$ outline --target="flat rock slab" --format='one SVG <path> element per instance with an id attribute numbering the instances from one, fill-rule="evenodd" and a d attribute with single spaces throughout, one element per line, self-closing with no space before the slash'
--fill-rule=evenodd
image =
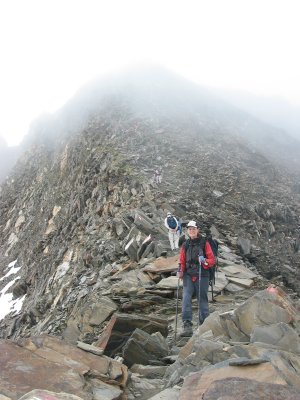
<path id="1" fill-rule="evenodd" d="M 179 397 L 179 389 L 173 388 L 168 388 L 159 393 L 153 397 L 152 397 L 147 400 L 177 400 Z"/>
<path id="2" fill-rule="evenodd" d="M 225 276 L 232 276 L 237 278 L 248 279 L 252 279 L 257 278 L 257 274 L 256 274 L 251 271 L 246 267 L 241 265 L 227 265 L 229 266 L 222 267 L 222 271 L 227 275 Z"/>
<path id="3" fill-rule="evenodd" d="M 222 379 L 231 378 L 237 378 L 250 379 L 264 384 L 267 383 L 281 385 L 287 385 L 287 383 L 276 369 L 270 362 L 254 365 L 249 365 L 242 367 L 230 366 L 226 362 L 220 363 L 206 369 L 202 372 L 197 372 L 190 375 L 185 379 L 179 398 L 181 400 L 202 399 L 212 384 Z"/>
<path id="4" fill-rule="evenodd" d="M 220 266 L 225 265 L 240 265 L 239 263 L 241 259 L 240 257 L 238 260 L 238 256 L 235 255 L 229 251 L 230 252 L 224 253 L 223 252 L 223 256 L 218 256 L 218 262 Z"/>
<path id="5" fill-rule="evenodd" d="M 83 398 L 67 393 L 57 393 L 38 389 L 36 390 L 31 391 L 23 396 L 19 399 L 17 400 L 84 400 Z M 0 399 L 1 400 L 1 396 Z"/>
<path id="6" fill-rule="evenodd" d="M 119 362 L 112 359 L 106 356 L 98 356 L 82 350 L 57 338 L 46 335 L 43 335 L 23 340 L 22 346 L 41 358 L 61 365 L 69 368 L 83 375 L 92 370 L 99 376 L 106 376 L 108 380 L 115 381 L 114 383 L 121 386 L 125 386 L 128 376 L 127 367 Z"/>
<path id="7" fill-rule="evenodd" d="M 0 340 L 0 392 L 12 400 L 16 400 L 34 390 L 38 388 L 43 391 L 53 392 L 61 396 L 66 392 L 71 400 L 73 395 L 80 399 L 89 400 L 94 398 L 94 390 L 100 390 L 98 386 L 105 385 L 105 391 L 112 391 L 118 388 L 119 392 L 127 384 L 128 372 L 127 367 L 121 363 L 106 356 L 98 356 L 82 350 L 58 338 L 47 335 L 43 335 L 24 339 L 20 339 L 18 343 L 8 340 Z M 91 375 L 96 378 L 87 382 L 84 377 Z"/>
<path id="8" fill-rule="evenodd" d="M 145 272 L 149 272 L 158 274 L 163 273 L 176 271 L 178 268 L 179 259 L 179 255 L 174 255 L 176 256 L 166 258 L 164 257 L 160 257 L 150 264 L 146 265 L 142 270 Z"/>
<path id="9" fill-rule="evenodd" d="M 243 279 L 230 276 L 227 276 L 227 278 L 229 281 L 234 283 L 240 286 L 248 288 L 252 286 L 254 282 L 250 279 Z"/>
<path id="10" fill-rule="evenodd" d="M 269 361 L 266 359 L 260 358 L 252 359 L 244 357 L 241 357 L 230 360 L 229 361 L 229 365 L 232 366 L 237 366 L 254 365 L 264 363 Z"/>
<path id="11" fill-rule="evenodd" d="M 104 351 L 104 350 L 99 348 L 99 347 L 94 346 L 80 341 L 77 341 L 77 347 L 81 349 L 96 355 L 102 355 Z"/>
<path id="12" fill-rule="evenodd" d="M 226 291 L 230 292 L 231 293 L 235 293 L 240 292 L 245 290 L 245 287 L 231 282 L 232 283 L 229 283 L 226 287 Z"/>
<path id="13" fill-rule="evenodd" d="M 130 369 L 130 371 L 146 378 L 151 378 L 149 379 L 158 378 L 162 378 L 166 372 L 167 366 L 155 366 L 138 364 L 134 364 Z"/>
<path id="14" fill-rule="evenodd" d="M 92 396 L 84 390 L 85 382 L 83 378 L 80 374 L 68 366 L 50 361 L 36 355 L 29 350 L 21 347 L 14 343 L 7 340 L 0 340 L 0 351 L 1 355 L 0 362 L 0 392 L 15 400 L 36 388 L 37 382 L 41 389 L 49 390 L 55 392 L 59 391 L 77 395 L 85 399 L 92 399 Z"/>
<path id="15" fill-rule="evenodd" d="M 205 400 L 227 399 L 268 400 L 272 399 L 281 400 L 299 400 L 300 398 L 299 392 L 295 389 L 287 386 L 269 383 L 261 383 L 251 379 L 231 378 L 219 380 L 213 383 L 205 393 Z"/>
<path id="16" fill-rule="evenodd" d="M 156 288 L 161 288 L 161 289 L 165 288 L 166 289 L 176 289 L 179 282 L 179 286 L 182 287 L 183 285 L 183 281 L 174 276 L 170 276 L 170 277 L 162 279 L 161 281 L 156 284 Z"/>

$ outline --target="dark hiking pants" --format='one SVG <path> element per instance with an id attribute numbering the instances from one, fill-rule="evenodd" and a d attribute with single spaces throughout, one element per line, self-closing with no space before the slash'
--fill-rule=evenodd
<path id="1" fill-rule="evenodd" d="M 209 314 L 208 300 L 208 296 L 209 278 L 207 277 L 201 277 L 200 282 L 200 308 L 199 305 L 199 280 L 193 282 L 191 277 L 188 273 L 184 273 L 183 280 L 183 291 L 182 314 L 182 318 L 183 322 L 186 321 L 192 322 L 192 299 L 193 295 L 196 295 L 198 304 L 199 318 L 199 322 L 202 323 Z"/>

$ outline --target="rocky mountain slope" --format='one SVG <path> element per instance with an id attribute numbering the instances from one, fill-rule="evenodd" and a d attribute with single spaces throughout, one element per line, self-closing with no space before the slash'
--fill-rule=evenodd
<path id="1" fill-rule="evenodd" d="M 15 339 L 46 333 L 61 337 L 74 344 L 78 340 L 90 344 L 96 341 L 107 323 L 107 317 L 116 312 L 137 311 L 148 316 L 152 308 L 158 316 L 167 310 L 160 305 L 166 302 L 152 285 L 157 279 L 156 275 L 145 274 L 139 269 L 158 257 L 171 255 L 163 221 L 168 211 L 172 211 L 184 222 L 192 218 L 198 220 L 204 231 L 210 228 L 223 244 L 231 249 L 243 264 L 267 279 L 287 286 L 297 296 L 300 292 L 299 240 L 300 192 L 297 180 L 282 166 L 271 161 L 279 150 L 274 138 L 274 149 L 267 154 L 257 151 L 265 147 L 256 146 L 256 138 L 273 145 L 261 124 L 257 131 L 258 121 L 252 124 L 246 115 L 247 131 L 241 123 L 242 115 L 234 119 L 208 95 L 182 80 L 174 82 L 174 77 L 166 77 L 164 72 L 162 77 L 155 80 L 156 84 L 142 76 L 134 75 L 135 81 L 111 85 L 108 81 L 92 93 L 90 88 L 86 88 L 52 119 L 39 122 L 28 139 L 27 150 L 19 160 L 10 178 L 1 186 L 0 199 L 0 272 L 4 278 L 0 283 L 3 295 L 9 290 L 15 299 L 22 299 L 22 310 L 7 315 L 0 321 L 0 337 Z M 160 186 L 153 183 L 153 171 L 158 168 L 163 170 L 163 180 Z M 16 280 L 6 275 L 9 263 L 14 261 Z M 150 233 L 153 240 L 147 248 L 142 243 Z M 166 326 L 161 326 L 160 331 L 165 334 Z M 170 303 L 174 306 L 173 291 L 171 297 Z M 109 310 L 103 317 L 103 308 Z"/>

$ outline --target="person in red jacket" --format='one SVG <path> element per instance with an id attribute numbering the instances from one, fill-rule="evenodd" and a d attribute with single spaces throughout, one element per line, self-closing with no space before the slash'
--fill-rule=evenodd
<path id="1" fill-rule="evenodd" d="M 182 311 L 183 331 L 180 336 L 191 336 L 193 332 L 192 329 L 192 298 L 195 293 L 198 303 L 198 311 L 199 324 L 202 324 L 205 319 L 209 314 L 208 299 L 209 275 L 208 269 L 214 266 L 215 262 L 215 258 L 210 245 L 200 234 L 199 227 L 195 221 L 190 221 L 187 225 L 188 238 L 181 248 L 179 262 L 178 278 L 183 279 L 183 292 Z"/>

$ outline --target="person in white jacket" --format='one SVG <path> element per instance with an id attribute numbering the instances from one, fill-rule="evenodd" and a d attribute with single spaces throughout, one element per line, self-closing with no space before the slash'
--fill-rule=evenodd
<path id="1" fill-rule="evenodd" d="M 178 243 L 179 239 L 178 230 L 178 223 L 177 219 L 173 216 L 171 212 L 168 212 L 164 223 L 166 227 L 168 230 L 168 235 L 170 243 L 171 249 L 172 250 L 177 249 L 179 248 Z"/>
<path id="2" fill-rule="evenodd" d="M 155 170 L 154 177 L 154 182 L 158 184 L 160 184 L 162 181 L 162 175 L 161 171 L 157 170 Z"/>

